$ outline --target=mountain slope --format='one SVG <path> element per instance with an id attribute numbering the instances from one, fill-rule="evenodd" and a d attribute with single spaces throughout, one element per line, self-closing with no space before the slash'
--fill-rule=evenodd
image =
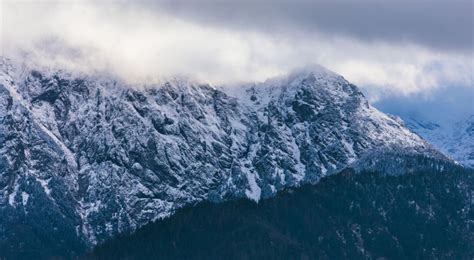
<path id="1" fill-rule="evenodd" d="M 418 134 L 431 143 L 438 149 L 455 160 L 467 167 L 474 168 L 474 115 L 473 115 L 466 119 L 458 122 L 453 125 L 448 126 L 413 118 L 414 117 L 404 119 L 407 127 Z"/>
<path id="2" fill-rule="evenodd" d="M 474 173 L 452 164 L 444 164 L 443 170 L 427 169 L 399 176 L 384 176 L 378 173 L 355 174 L 350 170 L 322 179 L 318 184 L 287 190 L 270 199 L 263 201 L 258 204 L 240 200 L 215 204 L 206 203 L 178 211 L 173 217 L 150 224 L 129 235 L 122 235 L 97 247 L 89 257 L 100 259 L 142 259 L 149 258 L 172 259 L 310 259 L 376 259 L 380 258 L 397 259 L 445 259 L 469 259 L 473 257 L 474 230 L 471 221 L 474 216 L 471 198 L 474 186 Z M 411 159 L 413 163 L 426 164 L 426 158 Z"/>
<path id="3" fill-rule="evenodd" d="M 233 198 L 246 197 L 256 200 L 272 196 L 284 188 L 319 181 L 322 177 L 338 172 L 374 151 L 392 150 L 402 154 L 423 154 L 434 158 L 446 159 L 418 136 L 409 131 L 398 122 L 370 106 L 360 91 L 340 76 L 319 67 L 298 71 L 286 77 L 236 89 L 219 89 L 208 85 L 180 79 L 158 84 L 131 86 L 111 76 L 99 75 L 78 75 L 60 71 L 37 70 L 12 64 L 4 59 L 1 64 L 0 85 L 0 217 L 5 220 L 0 222 L 0 246 L 9 247 L 18 235 L 16 230 L 32 230 L 38 234 L 48 233 L 52 238 L 60 237 L 66 240 L 50 239 L 53 247 L 63 248 L 65 244 L 74 246 L 65 251 L 79 251 L 119 233 L 134 229 L 156 219 L 171 215 L 176 209 L 202 200 L 221 201 Z M 60 220 L 50 222 L 45 216 Z"/>

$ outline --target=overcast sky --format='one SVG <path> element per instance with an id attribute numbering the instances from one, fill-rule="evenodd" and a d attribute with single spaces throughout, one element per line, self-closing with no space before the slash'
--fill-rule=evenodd
<path id="1" fill-rule="evenodd" d="M 27 59 L 43 65 L 65 67 L 83 71 L 109 71 L 131 81 L 178 75 L 188 75 L 217 85 L 242 81 L 260 81 L 310 63 L 317 63 L 337 72 L 363 88 L 371 100 L 375 102 L 390 97 L 419 96 L 428 99 L 441 89 L 452 88 L 473 95 L 473 58 L 474 46 L 473 1 L 442 0 L 424 1 L 387 0 L 383 1 L 354 0 L 316 1 L 167 1 L 83 1 L 79 0 L 43 1 L 1 0 L 1 48 L 3 56 Z"/>
<path id="2" fill-rule="evenodd" d="M 447 0 L 443 1 L 417 1 L 409 0 L 367 1 L 361 0 L 345 1 L 337 0 L 315 1 L 272 1 L 251 0 L 247 1 L 199 1 L 186 2 L 180 1 L 156 4 L 155 8 L 160 9 L 167 13 L 207 25 L 236 30 L 253 30 L 269 34 L 279 33 L 283 36 L 302 36 L 313 33 L 325 33 L 334 36 L 343 36 L 352 37 L 366 42 L 375 41 L 384 41 L 397 44 L 413 43 L 428 47 L 455 52 L 472 50 L 473 46 L 472 32 L 473 12 L 472 1 Z"/>

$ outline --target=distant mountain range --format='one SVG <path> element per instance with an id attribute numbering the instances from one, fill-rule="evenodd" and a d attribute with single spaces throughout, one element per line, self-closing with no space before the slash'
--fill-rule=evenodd
<path id="1" fill-rule="evenodd" d="M 0 66 L 0 177 L 0 252 L 21 252 L 26 248 L 41 247 L 47 256 L 66 252 L 71 256 L 121 233 L 131 231 L 155 220 L 172 215 L 177 209 L 203 201 L 219 202 L 246 197 L 256 201 L 276 195 L 278 191 L 308 183 L 315 184 L 323 178 L 350 167 L 358 171 L 376 170 L 382 174 L 394 175 L 441 166 L 452 161 L 400 122 L 372 107 L 358 88 L 339 75 L 318 66 L 307 67 L 280 78 L 270 79 L 262 83 L 230 87 L 217 87 L 185 79 L 174 79 L 159 83 L 130 85 L 110 75 L 84 75 L 24 66 L 2 59 Z M 420 156 L 431 159 L 424 165 L 405 161 L 406 156 Z"/>
<path id="2" fill-rule="evenodd" d="M 438 149 L 458 162 L 467 167 L 474 168 L 474 114 L 465 120 L 460 121 L 452 125 L 444 125 L 428 121 L 425 121 L 411 117 L 404 119 L 406 126 L 432 144 Z"/>

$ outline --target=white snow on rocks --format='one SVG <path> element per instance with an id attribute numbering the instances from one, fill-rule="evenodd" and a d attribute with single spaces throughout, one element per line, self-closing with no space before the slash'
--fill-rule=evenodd
<path id="1" fill-rule="evenodd" d="M 172 214 L 178 208 L 204 200 L 220 201 L 229 198 L 246 197 L 257 202 L 287 187 L 316 182 L 325 176 L 336 173 L 356 161 L 371 150 L 395 146 L 428 154 L 432 152 L 431 146 L 400 123 L 370 106 L 361 93 L 341 76 L 319 66 L 310 66 L 286 75 L 259 83 L 233 87 L 216 87 L 179 79 L 148 86 L 131 87 L 107 75 L 97 75 L 77 78 L 49 71 L 10 73 L 11 69 L 0 71 L 0 88 L 6 88 L 5 100 L 12 96 L 15 109 L 0 112 L 0 120 L 8 115 L 15 119 L 0 127 L 0 139 L 3 131 L 12 136 L 7 146 L 0 143 L 0 163 L 4 163 L 13 180 L 1 189 L 9 206 L 14 207 L 21 194 L 21 202 L 29 207 L 38 195 L 22 189 L 18 180 L 26 187 L 35 185 L 41 189 L 30 189 L 48 196 L 50 200 L 68 205 L 69 216 L 76 216 L 81 222 L 72 227 L 93 245 L 117 233 L 136 228 L 149 222 Z"/>

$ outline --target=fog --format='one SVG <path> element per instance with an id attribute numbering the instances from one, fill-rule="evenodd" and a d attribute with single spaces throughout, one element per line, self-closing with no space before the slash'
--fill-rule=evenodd
<path id="1" fill-rule="evenodd" d="M 387 1 L 384 5 L 368 1 L 336 1 L 333 5 L 326 1 L 309 2 L 305 1 L 285 2 L 245 1 L 239 4 L 225 1 L 183 2 L 155 2 L 141 1 L 137 3 L 125 1 L 6 1 L 1 4 L 1 54 L 14 60 L 41 66 L 92 73 L 103 72 L 112 73 L 133 83 L 184 75 L 214 84 L 227 84 L 239 82 L 260 81 L 279 75 L 309 63 L 317 63 L 343 75 L 347 79 L 362 87 L 372 101 L 394 96 L 408 96 L 448 87 L 473 87 L 472 8 L 471 1 L 456 1 L 451 6 L 441 1 L 422 1 L 418 3 Z"/>

